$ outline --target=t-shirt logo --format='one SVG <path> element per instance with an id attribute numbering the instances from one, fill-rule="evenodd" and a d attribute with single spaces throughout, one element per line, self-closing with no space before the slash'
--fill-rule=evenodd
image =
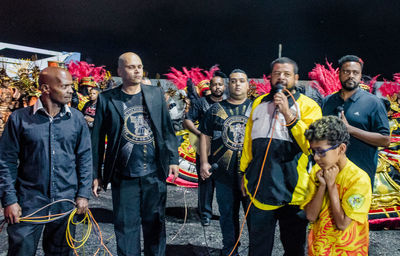
<path id="1" fill-rule="evenodd" d="M 225 120 L 223 125 L 222 140 L 223 142 L 226 147 L 232 150 L 241 150 L 243 146 L 244 139 L 245 133 L 245 128 L 247 120 L 247 117 L 243 116 L 231 116 Z"/>
<path id="2" fill-rule="evenodd" d="M 147 116 L 144 110 L 143 106 L 136 106 L 125 109 L 124 114 L 124 122 L 123 137 L 128 141 L 135 144 L 147 144 L 153 142 L 153 133 L 150 126 L 150 121 Z"/>
<path id="3" fill-rule="evenodd" d="M 353 208 L 351 209 L 359 209 L 363 205 L 365 200 L 364 196 L 363 196 L 359 194 L 352 194 L 347 200 L 348 204 Z"/>

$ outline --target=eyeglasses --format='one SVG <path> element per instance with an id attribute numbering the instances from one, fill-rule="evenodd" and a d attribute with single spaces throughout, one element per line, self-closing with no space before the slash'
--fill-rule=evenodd
<path id="1" fill-rule="evenodd" d="M 275 71 L 274 73 L 273 71 L 271 75 L 274 77 L 281 77 L 282 73 L 285 78 L 290 78 L 288 77 L 294 76 L 294 73 L 290 72 L 283 72 Z"/>
<path id="2" fill-rule="evenodd" d="M 311 155 L 313 156 L 318 155 L 320 157 L 324 157 L 326 156 L 326 152 L 330 151 L 331 150 L 335 149 L 341 144 L 337 144 L 327 149 L 321 150 L 315 150 L 310 148 L 308 149 Z"/>

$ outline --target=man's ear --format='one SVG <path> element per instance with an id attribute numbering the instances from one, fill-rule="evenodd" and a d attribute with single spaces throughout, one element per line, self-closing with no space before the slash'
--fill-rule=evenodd
<path id="1" fill-rule="evenodd" d="M 299 75 L 297 74 L 296 73 L 294 77 L 295 81 L 295 83 L 296 85 L 299 79 Z"/>
<path id="2" fill-rule="evenodd" d="M 41 90 L 42 94 L 48 94 L 49 92 L 49 85 L 47 84 L 42 84 L 40 87 L 40 92 Z"/>

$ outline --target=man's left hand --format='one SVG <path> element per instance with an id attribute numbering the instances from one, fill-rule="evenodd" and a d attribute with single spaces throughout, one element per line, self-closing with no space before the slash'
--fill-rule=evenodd
<path id="1" fill-rule="evenodd" d="M 178 176 L 179 174 L 179 166 L 177 165 L 169 165 L 169 177 L 172 173 L 174 177 L 172 178 L 172 182 L 174 182 Z"/>
<path id="2" fill-rule="evenodd" d="M 77 197 L 76 202 L 77 214 L 85 214 L 87 212 L 88 208 L 88 199 L 80 197 Z"/>
<path id="3" fill-rule="evenodd" d="M 342 111 L 340 117 L 341 115 L 341 119 L 345 124 L 347 128 L 349 133 L 351 133 L 351 129 L 352 127 L 348 122 L 345 116 L 344 111 Z"/>

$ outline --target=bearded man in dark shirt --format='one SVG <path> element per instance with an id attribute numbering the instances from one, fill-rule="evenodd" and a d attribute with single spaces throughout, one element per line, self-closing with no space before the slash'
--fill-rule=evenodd
<path id="1" fill-rule="evenodd" d="M 210 84 L 210 88 L 211 94 L 193 101 L 188 113 L 187 117 L 184 121 L 185 127 L 199 138 L 201 133 L 195 125 L 195 121 L 201 122 L 203 119 L 207 111 L 214 103 L 219 102 L 223 99 L 224 92 L 225 88 L 225 84 L 224 79 L 220 75 L 216 75 L 211 79 Z M 209 226 L 212 215 L 212 205 L 214 190 L 215 185 L 212 179 L 206 179 L 204 180 L 200 178 L 200 159 L 199 152 L 196 152 L 196 168 L 198 176 L 198 210 L 200 215 L 201 221 L 202 226 Z"/>

